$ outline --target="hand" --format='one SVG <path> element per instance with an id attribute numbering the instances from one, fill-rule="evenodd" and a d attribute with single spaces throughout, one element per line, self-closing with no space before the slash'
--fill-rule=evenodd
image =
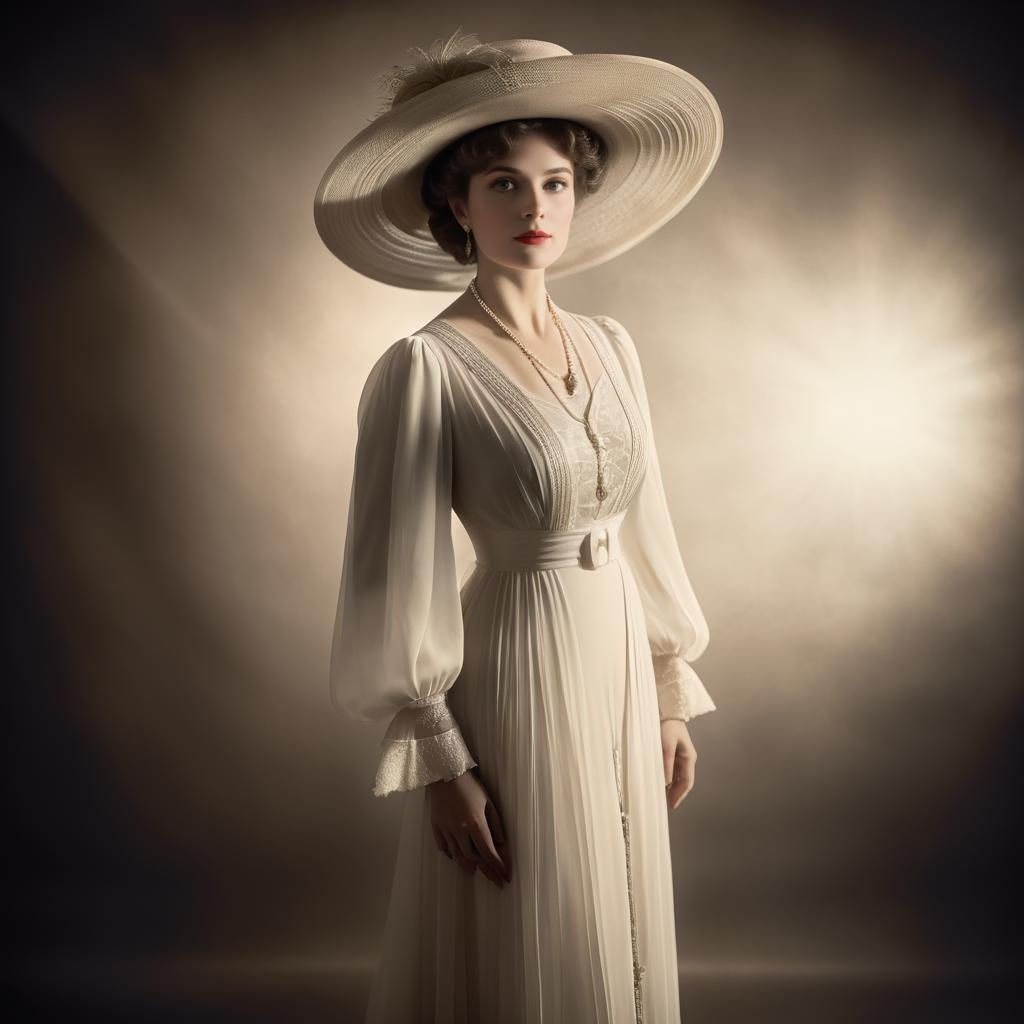
<path id="1" fill-rule="evenodd" d="M 466 873 L 474 874 L 478 866 L 486 877 L 500 888 L 511 879 L 508 869 L 497 849 L 506 845 L 505 834 L 496 809 L 485 788 L 473 771 L 469 770 L 452 780 L 432 782 L 427 787 L 430 798 L 431 821 L 436 844 L 441 852 L 458 863 Z"/>
<path id="2" fill-rule="evenodd" d="M 661 731 L 665 781 L 669 805 L 674 811 L 693 787 L 697 753 L 689 736 L 686 724 L 682 720 L 668 719 L 661 722 Z"/>

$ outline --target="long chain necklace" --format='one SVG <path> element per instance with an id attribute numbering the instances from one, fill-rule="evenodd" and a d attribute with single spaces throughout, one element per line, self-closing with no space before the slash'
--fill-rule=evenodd
<path id="1" fill-rule="evenodd" d="M 569 407 L 540 370 L 541 366 L 555 377 L 564 380 L 567 392 L 570 396 L 575 393 L 577 382 L 570 349 L 575 353 L 575 346 L 554 309 L 550 295 L 545 293 L 549 311 L 561 336 L 569 370 L 564 377 L 546 365 L 519 340 L 516 336 L 486 304 L 478 292 L 474 278 L 470 283 L 470 290 L 483 309 L 514 342 L 528 358 L 558 402 L 574 420 L 582 424 L 595 453 L 597 478 L 595 495 L 600 503 L 609 496 L 605 484 L 605 460 L 607 449 L 606 441 L 596 432 L 590 421 L 590 414 L 593 410 L 593 388 L 583 360 L 579 361 L 589 392 L 584 415 L 580 417 Z"/>

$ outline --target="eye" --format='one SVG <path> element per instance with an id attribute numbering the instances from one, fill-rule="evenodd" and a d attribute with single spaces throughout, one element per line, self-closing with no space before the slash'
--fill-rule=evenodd
<path id="1" fill-rule="evenodd" d="M 510 191 L 510 189 L 496 187 L 505 183 L 515 186 L 510 178 L 500 178 L 491 183 L 491 187 L 497 191 L 502 192 Z M 568 183 L 563 179 L 554 179 L 546 183 L 548 185 L 561 185 L 561 188 L 552 190 L 558 192 L 562 191 L 568 188 Z"/>

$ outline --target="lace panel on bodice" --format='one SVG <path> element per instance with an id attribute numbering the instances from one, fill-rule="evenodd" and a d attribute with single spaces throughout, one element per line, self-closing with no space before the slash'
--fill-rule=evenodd
<path id="1" fill-rule="evenodd" d="M 607 516 L 618 498 L 627 479 L 632 451 L 632 439 L 630 425 L 607 375 L 603 373 L 595 386 L 592 404 L 584 382 L 573 397 L 560 396 L 568 408 L 564 408 L 554 395 L 541 403 L 549 422 L 558 435 L 565 451 L 572 482 L 568 528 L 573 529 Z M 601 501 L 597 496 L 598 473 L 596 453 L 584 426 L 573 414 L 581 418 L 585 415 L 590 403 L 589 424 L 605 443 L 603 481 L 607 496 Z"/>

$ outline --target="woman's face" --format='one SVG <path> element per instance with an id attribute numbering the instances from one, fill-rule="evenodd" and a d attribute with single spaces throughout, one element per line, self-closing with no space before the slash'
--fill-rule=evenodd
<path id="1" fill-rule="evenodd" d="M 574 177 L 572 163 L 539 134 L 531 134 L 521 138 L 508 157 L 498 159 L 488 169 L 470 178 L 467 202 L 453 198 L 450 205 L 460 224 L 471 227 L 478 262 L 488 261 L 513 269 L 541 269 L 553 264 L 566 249 L 575 208 Z M 549 237 L 530 243 L 516 238 L 531 229 L 545 232 Z"/>

